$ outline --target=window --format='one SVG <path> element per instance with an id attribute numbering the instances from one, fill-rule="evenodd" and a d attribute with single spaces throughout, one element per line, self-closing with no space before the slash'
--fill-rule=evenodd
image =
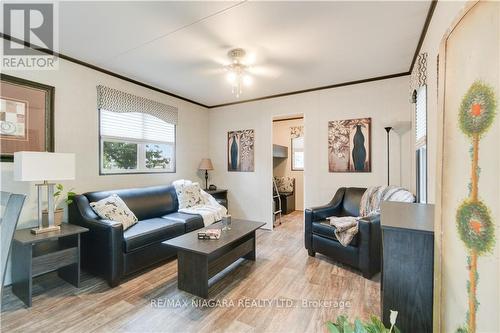
<path id="1" fill-rule="evenodd" d="M 132 173 L 175 172 L 175 125 L 146 113 L 130 112 L 112 112 L 100 108 L 100 168 L 101 174 Z"/>
<path id="2" fill-rule="evenodd" d="M 427 202 L 427 140 L 427 109 L 426 86 L 421 86 L 416 92 L 415 128 L 416 156 L 416 182 L 417 202 L 423 203 Z"/>
<path id="3" fill-rule="evenodd" d="M 303 171 L 304 169 L 304 138 L 305 137 L 301 136 L 300 137 L 292 138 L 291 143 L 292 158 L 291 163 L 291 167 L 292 171 Z"/>

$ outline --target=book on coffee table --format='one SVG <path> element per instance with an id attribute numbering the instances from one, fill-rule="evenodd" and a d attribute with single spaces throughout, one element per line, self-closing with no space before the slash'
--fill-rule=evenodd
<path id="1" fill-rule="evenodd" d="M 198 234 L 198 239 L 209 240 L 216 240 L 220 238 L 221 233 L 221 229 L 206 229 L 202 231 L 199 231 Z"/>

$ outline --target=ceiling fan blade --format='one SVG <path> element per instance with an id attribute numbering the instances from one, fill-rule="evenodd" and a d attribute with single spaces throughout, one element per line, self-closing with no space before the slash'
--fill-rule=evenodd
<path id="1" fill-rule="evenodd" d="M 283 71 L 276 67 L 270 66 L 264 66 L 260 65 L 262 66 L 251 66 L 248 70 L 248 72 L 252 75 L 263 77 L 275 78 L 279 77 L 282 73 L 282 72 Z"/>
<path id="2" fill-rule="evenodd" d="M 227 71 L 222 67 L 218 68 L 214 67 L 215 68 L 210 68 L 204 69 L 200 71 L 200 74 L 207 75 L 224 75 Z"/>

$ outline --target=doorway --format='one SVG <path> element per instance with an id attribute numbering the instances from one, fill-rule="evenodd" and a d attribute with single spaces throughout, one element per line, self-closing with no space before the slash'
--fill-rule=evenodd
<path id="1" fill-rule="evenodd" d="M 287 221 L 287 216 L 296 216 L 304 210 L 304 178 L 305 156 L 305 142 L 304 117 L 301 113 L 294 115 L 281 116 L 272 118 L 272 141 L 273 147 L 272 151 L 273 169 L 273 207 L 274 227 L 278 227 Z"/>

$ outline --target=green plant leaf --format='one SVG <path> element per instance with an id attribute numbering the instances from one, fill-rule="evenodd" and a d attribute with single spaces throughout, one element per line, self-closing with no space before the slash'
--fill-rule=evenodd
<path id="1" fill-rule="evenodd" d="M 344 320 L 343 327 L 343 333 L 354 333 L 354 330 L 352 326 L 347 320 L 347 318 L 345 322 Z"/>
<path id="2" fill-rule="evenodd" d="M 365 329 L 367 333 L 380 333 L 376 327 L 370 322 L 366 322 L 365 324 L 364 322 L 364 329 Z"/>
<path id="3" fill-rule="evenodd" d="M 330 333 L 342 333 L 336 326 L 333 322 L 329 321 L 326 324 L 327 328 Z"/>
<path id="4" fill-rule="evenodd" d="M 336 324 L 339 327 L 343 327 L 344 325 L 344 323 L 348 322 L 348 320 L 346 316 L 342 315 L 341 315 L 337 317 Z"/>
<path id="5" fill-rule="evenodd" d="M 363 326 L 362 322 L 357 318 L 356 319 L 354 322 L 354 333 L 367 333 L 364 327 Z"/>

